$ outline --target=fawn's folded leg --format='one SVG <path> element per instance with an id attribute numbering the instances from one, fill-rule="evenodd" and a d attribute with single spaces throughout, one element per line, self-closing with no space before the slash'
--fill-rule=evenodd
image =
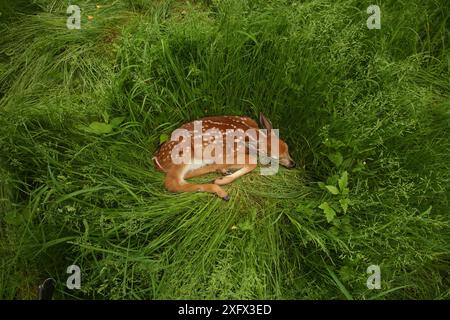
<path id="1" fill-rule="evenodd" d="M 167 173 L 165 180 L 165 186 L 168 191 L 173 192 L 208 192 L 217 194 L 221 198 L 225 200 L 229 200 L 228 194 L 219 186 L 215 184 L 193 184 L 185 181 L 183 176 L 184 166 L 173 166 Z"/>

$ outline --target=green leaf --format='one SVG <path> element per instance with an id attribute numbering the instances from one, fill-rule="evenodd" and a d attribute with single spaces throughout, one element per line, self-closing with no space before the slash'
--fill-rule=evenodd
<path id="1" fill-rule="evenodd" d="M 314 210 L 310 207 L 307 205 L 302 204 L 298 204 L 296 208 L 296 211 L 303 214 L 310 215 L 310 216 L 314 214 Z"/>
<path id="2" fill-rule="evenodd" d="M 334 195 L 335 195 L 339 194 L 339 190 L 334 186 L 329 185 L 325 186 L 328 191 Z"/>
<path id="3" fill-rule="evenodd" d="M 116 117 L 111 120 L 110 124 L 112 128 L 117 128 L 125 119 L 125 117 Z"/>
<path id="4" fill-rule="evenodd" d="M 103 118 L 105 123 L 109 123 L 109 115 L 105 110 L 102 114 Z"/>
<path id="5" fill-rule="evenodd" d="M 168 136 L 167 134 L 161 134 L 159 138 L 160 144 L 162 144 L 166 141 L 167 141 L 169 137 Z"/>
<path id="6" fill-rule="evenodd" d="M 334 218 L 331 222 L 333 225 L 334 226 L 339 229 L 341 225 L 341 223 L 340 219 L 336 217 L 337 218 Z"/>
<path id="7" fill-rule="evenodd" d="M 429 215 L 431 213 L 432 207 L 431 205 L 427 210 L 421 213 L 420 215 Z"/>
<path id="8" fill-rule="evenodd" d="M 343 198 L 345 199 L 340 199 L 339 202 L 345 214 L 346 212 L 347 214 L 348 207 L 350 203 L 350 200 L 347 198 Z"/>
<path id="9" fill-rule="evenodd" d="M 251 222 L 250 221 L 246 221 L 242 223 L 237 224 L 239 225 L 238 226 L 242 231 L 246 231 L 253 230 L 253 226 Z"/>
<path id="10" fill-rule="evenodd" d="M 91 132 L 98 134 L 106 134 L 111 132 L 112 130 L 112 126 L 109 124 L 104 123 L 100 122 L 92 122 L 89 126 L 89 127 L 91 130 Z"/>
<path id="11" fill-rule="evenodd" d="M 327 222 L 331 222 L 336 217 L 336 213 L 332 207 L 326 202 L 324 202 L 318 207 L 324 211 L 327 221 Z"/>
<path id="12" fill-rule="evenodd" d="M 328 157 L 330 160 L 330 161 L 334 163 L 336 167 L 338 167 L 342 164 L 343 160 L 343 157 L 341 153 L 339 152 L 335 152 L 337 153 L 329 154 Z"/>
<path id="13" fill-rule="evenodd" d="M 344 194 L 344 196 L 349 194 L 349 188 L 344 188 L 341 193 L 343 196 Z"/>
<path id="14" fill-rule="evenodd" d="M 337 213 L 341 213 L 342 211 L 342 210 L 339 204 L 337 203 L 331 203 L 330 205 L 335 212 Z"/>
<path id="15" fill-rule="evenodd" d="M 329 185 L 336 185 L 339 179 L 339 176 L 336 174 L 334 174 L 334 175 L 327 178 L 326 183 Z"/>
<path id="16" fill-rule="evenodd" d="M 92 132 L 92 131 L 88 126 L 82 125 L 78 125 L 75 127 L 79 130 L 88 132 Z"/>
<path id="17" fill-rule="evenodd" d="M 340 179 L 338 180 L 339 188 L 342 192 L 347 186 L 348 184 L 348 175 L 347 171 L 344 171 L 342 174 Z"/>

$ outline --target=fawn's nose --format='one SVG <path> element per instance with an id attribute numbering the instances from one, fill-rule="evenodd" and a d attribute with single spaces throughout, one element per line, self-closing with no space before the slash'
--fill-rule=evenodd
<path id="1" fill-rule="evenodd" d="M 291 168 L 292 168 L 296 167 L 296 163 L 294 161 L 290 161 L 289 165 L 286 167 Z"/>

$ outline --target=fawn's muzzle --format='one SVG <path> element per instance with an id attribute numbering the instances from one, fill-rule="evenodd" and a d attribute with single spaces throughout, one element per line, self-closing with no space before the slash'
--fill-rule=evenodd
<path id="1" fill-rule="evenodd" d="M 289 158 L 290 159 L 283 158 L 285 159 L 280 159 L 280 164 L 285 167 L 288 168 L 293 168 L 297 165 L 296 164 L 293 160 Z"/>

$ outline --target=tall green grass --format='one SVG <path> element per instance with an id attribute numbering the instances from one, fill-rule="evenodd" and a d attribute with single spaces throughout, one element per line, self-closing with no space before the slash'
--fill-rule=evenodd
<path id="1" fill-rule="evenodd" d="M 377 1 L 382 11 L 382 29 L 369 31 L 366 26 L 368 1 L 351 0 L 339 1 L 156 1 L 79 1 L 82 12 L 81 30 L 66 29 L 66 1 L 38 0 L 21 4 L 2 4 L 0 23 L 5 30 L 0 41 L 0 298 L 33 299 L 38 285 L 48 276 L 57 279 L 56 298 L 149 299 L 449 299 L 450 229 L 449 207 L 450 149 L 450 52 L 449 48 L 450 6 L 448 1 Z M 163 189 L 163 175 L 154 169 L 150 160 L 162 134 L 168 134 L 180 124 L 207 115 L 239 114 L 256 118 L 260 111 L 266 114 L 279 129 L 299 167 L 294 170 L 281 169 L 276 176 L 260 176 L 256 171 L 225 187 L 232 197 L 229 203 L 204 193 L 172 194 Z M 116 117 L 126 117 L 120 126 L 105 134 L 89 133 L 82 128 L 95 121 L 108 123 Z M 66 289 L 67 266 L 77 263 L 82 271 L 81 290 Z M 382 290 L 368 290 L 366 268 L 373 264 L 381 266 Z M 348 172 L 348 195 L 338 184 Z M 337 214 L 335 218 L 325 215 L 324 202 Z M 340 193 L 334 196 L 326 186 L 340 187 Z M 212 175 L 196 179 L 201 182 L 212 180 Z"/>

